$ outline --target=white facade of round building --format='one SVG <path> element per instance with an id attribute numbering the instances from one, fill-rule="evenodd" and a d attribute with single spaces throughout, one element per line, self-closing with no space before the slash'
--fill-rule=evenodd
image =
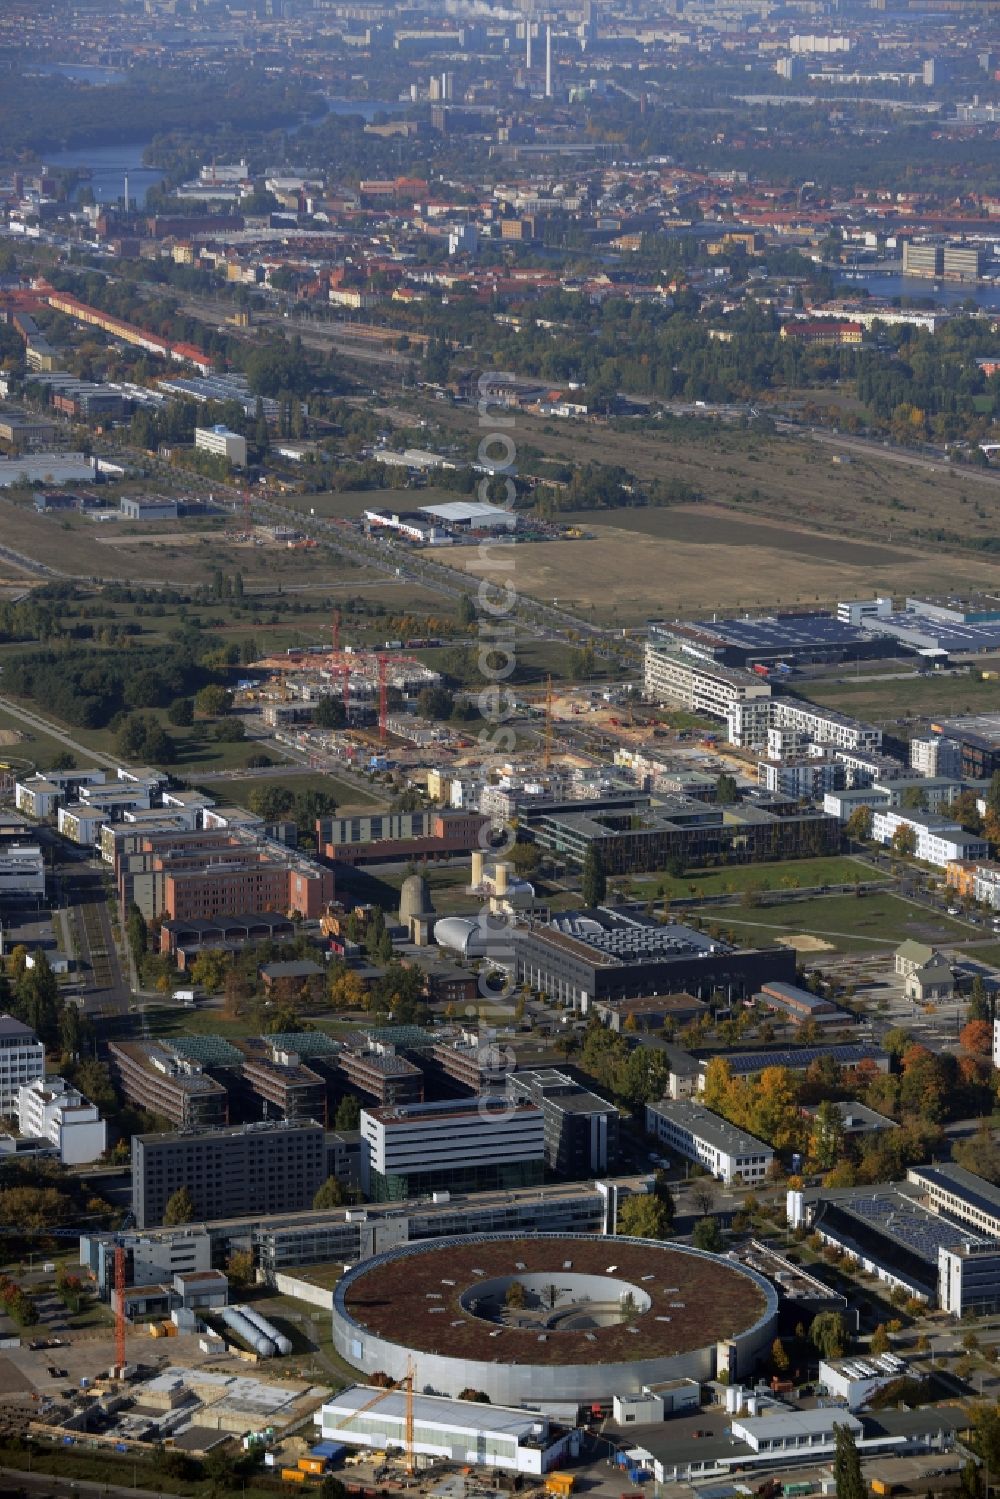
<path id="1" fill-rule="evenodd" d="M 361 1263 L 345 1274 L 334 1291 L 333 1334 L 336 1351 L 361 1373 L 403 1380 L 413 1362 L 416 1393 L 456 1396 L 468 1388 L 486 1393 L 494 1404 L 513 1405 L 549 1400 L 609 1401 L 614 1394 L 638 1393 L 645 1385 L 682 1377 L 705 1382 L 723 1368 L 742 1379 L 776 1336 L 778 1300 L 774 1288 L 759 1274 L 731 1261 L 690 1248 L 648 1240 L 568 1234 L 536 1235 L 498 1234 L 427 1241 L 406 1245 Z M 537 1308 L 524 1313 L 528 1324 L 509 1325 L 509 1308 L 497 1317 L 507 1285 L 519 1279 Z M 728 1296 L 733 1309 L 728 1319 L 718 1309 Z M 509 1262 L 497 1271 L 509 1249 Z"/>

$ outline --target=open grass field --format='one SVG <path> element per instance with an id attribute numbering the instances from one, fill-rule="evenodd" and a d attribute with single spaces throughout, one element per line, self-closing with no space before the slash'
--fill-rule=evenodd
<path id="1" fill-rule="evenodd" d="M 835 856 L 781 862 L 738 865 L 707 869 L 693 869 L 678 877 L 660 873 L 631 880 L 628 892 L 638 898 L 655 899 L 661 892 L 668 897 L 709 896 L 731 893 L 737 894 L 749 888 L 761 891 L 821 887 L 825 885 L 852 884 L 857 881 L 869 882 L 886 878 L 861 861 L 848 857 Z"/>
<path id="2" fill-rule="evenodd" d="M 984 682 L 962 673 L 957 675 L 938 675 L 866 682 L 844 679 L 828 682 L 812 682 L 801 685 L 803 694 L 816 702 L 869 721 L 890 722 L 900 718 L 934 718 L 1000 710 L 1000 685 L 996 682 Z"/>
<path id="3" fill-rule="evenodd" d="M 748 909 L 742 906 L 708 907 L 701 913 L 706 921 L 732 931 L 737 938 L 759 945 L 787 940 L 804 952 L 889 950 L 908 938 L 937 945 L 966 941 L 974 934 L 974 928 L 928 911 L 890 893 L 878 893 L 861 897 L 850 895 L 820 897 L 788 905 Z M 800 937 L 817 939 L 815 943 L 795 941 Z"/>
<path id="4" fill-rule="evenodd" d="M 840 598 L 892 591 L 904 574 L 912 591 L 935 591 L 946 583 L 967 589 L 985 586 L 991 570 L 984 560 L 901 545 L 876 544 L 819 534 L 789 520 L 785 523 L 749 514 L 735 515 L 720 504 L 589 513 L 575 517 L 595 539 L 529 543 L 515 549 L 513 583 L 521 592 L 551 600 L 603 622 L 634 625 L 650 617 L 762 606 L 828 603 Z M 477 555 L 469 553 L 468 567 L 479 571 Z"/>
<path id="5" fill-rule="evenodd" d="M 26 726 L 0 704 L 0 729 L 4 734 L 5 743 L 0 752 L 0 760 L 16 766 L 23 759 L 29 760 L 36 768 L 49 768 L 59 756 L 68 753 L 66 746 L 57 740 Z M 13 742 L 13 736 L 17 736 L 17 742 Z"/>
<path id="6" fill-rule="evenodd" d="M 521 467 L 544 474 L 544 462 L 622 464 L 643 479 L 676 479 L 692 485 L 705 498 L 702 504 L 664 509 L 589 511 L 570 518 L 594 534 L 595 540 L 532 544 L 517 551 L 515 582 L 525 592 L 566 602 L 601 619 L 629 623 L 653 613 L 681 613 L 767 603 L 826 602 L 875 589 L 891 592 L 903 573 L 912 589 L 984 586 L 992 573 L 988 559 L 960 547 L 992 535 L 998 490 L 952 469 L 864 449 L 847 464 L 833 464 L 834 450 L 804 435 L 784 436 L 725 429 L 706 422 L 703 431 L 673 434 L 669 423 L 652 430 L 620 430 L 583 422 L 558 426 L 520 412 L 513 437 L 530 452 Z M 479 418 L 472 410 L 439 406 L 426 412 L 447 438 L 471 437 Z M 944 551 L 937 534 L 943 529 L 955 535 Z M 428 434 L 428 446 L 442 438 Z"/>
<path id="7" fill-rule="evenodd" d="M 248 797 L 256 786 L 286 786 L 294 792 L 319 791 L 329 792 L 336 797 L 342 810 L 349 810 L 353 807 L 368 808 L 388 805 L 375 786 L 370 793 L 360 790 L 353 781 L 342 780 L 332 773 L 305 770 L 298 774 L 295 765 L 289 765 L 287 775 L 270 775 L 266 777 L 242 777 L 238 775 L 204 782 L 204 789 L 220 802 L 228 802 L 246 807 Z M 197 772 L 189 778 L 197 782 Z"/>

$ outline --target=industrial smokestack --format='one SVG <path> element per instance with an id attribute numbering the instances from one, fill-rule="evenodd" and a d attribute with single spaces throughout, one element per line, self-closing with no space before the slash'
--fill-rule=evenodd
<path id="1" fill-rule="evenodd" d="M 552 83 L 552 30 L 551 25 L 547 25 L 546 30 L 546 60 L 545 83 L 545 98 L 552 98 L 553 94 Z"/>

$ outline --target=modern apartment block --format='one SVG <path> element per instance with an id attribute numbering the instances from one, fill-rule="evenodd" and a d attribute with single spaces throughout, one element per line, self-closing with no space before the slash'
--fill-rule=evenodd
<path id="1" fill-rule="evenodd" d="M 989 857 L 989 846 L 986 840 L 967 833 L 952 819 L 929 813 L 874 810 L 872 815 L 871 836 L 873 841 L 888 846 L 899 828 L 911 829 L 915 839 L 914 856 L 919 860 L 943 869 L 953 862 L 984 860 Z"/>
<path id="2" fill-rule="evenodd" d="M 545 1162 L 549 1169 L 569 1179 L 580 1179 L 614 1170 L 618 1157 L 620 1116 L 617 1107 L 577 1083 L 567 1074 L 551 1067 L 507 1074 L 507 1095 L 509 1099 L 534 1104 L 544 1115 Z"/>
<path id="3" fill-rule="evenodd" d="M 196 1220 L 200 1222 L 252 1213 L 263 1219 L 279 1214 L 310 1209 L 315 1194 L 326 1179 L 327 1155 L 325 1129 L 317 1122 L 270 1122 L 177 1134 L 144 1134 L 132 1138 L 132 1209 L 138 1229 L 161 1225 L 168 1200 L 181 1188 L 187 1188 L 194 1203 Z"/>
<path id="4" fill-rule="evenodd" d="M 206 1073 L 198 1062 L 183 1057 L 167 1047 L 156 1043 L 113 1041 L 109 1043 L 109 1062 L 112 1075 L 131 1104 L 168 1120 L 180 1128 L 206 1127 L 225 1124 L 228 1117 L 228 1096 L 225 1087 Z"/>
<path id="5" fill-rule="evenodd" d="M 675 1100 L 665 1099 L 658 1103 L 646 1105 L 646 1130 L 665 1148 L 701 1165 L 714 1177 L 728 1184 L 737 1180 L 749 1184 L 763 1181 L 774 1157 L 771 1147 L 695 1101 L 688 1099 Z"/>
<path id="6" fill-rule="evenodd" d="M 658 700 L 670 700 L 695 713 L 706 712 L 724 720 L 733 705 L 770 699 L 772 686 L 760 676 L 750 671 L 688 656 L 677 650 L 647 641 L 644 660 L 644 687 L 647 695 Z"/>
<path id="7" fill-rule="evenodd" d="M 541 1183 L 545 1149 L 543 1109 L 531 1104 L 511 1101 L 500 1094 L 465 1104 L 447 1101 L 361 1110 L 361 1189 L 374 1201 L 408 1200 L 440 1191 L 510 1190 Z"/>
<path id="8" fill-rule="evenodd" d="M 44 1046 L 31 1029 L 10 1015 L 0 1015 L 0 1115 L 15 1116 L 18 1111 L 20 1089 L 44 1076 L 45 1062 Z"/>
<path id="9" fill-rule="evenodd" d="M 19 1131 L 24 1136 L 44 1139 L 57 1148 L 61 1163 L 65 1165 L 85 1164 L 97 1160 L 107 1149 L 107 1128 L 96 1107 L 60 1076 L 37 1079 L 19 1088 L 17 1113 Z"/>
<path id="10" fill-rule="evenodd" d="M 738 747 L 749 749 L 763 749 L 767 746 L 769 729 L 780 728 L 801 732 L 811 742 L 822 743 L 834 749 L 878 751 L 882 743 L 882 731 L 874 726 L 829 709 L 796 699 L 770 696 L 765 698 L 735 700 L 723 715 L 727 719 L 729 741 Z"/>

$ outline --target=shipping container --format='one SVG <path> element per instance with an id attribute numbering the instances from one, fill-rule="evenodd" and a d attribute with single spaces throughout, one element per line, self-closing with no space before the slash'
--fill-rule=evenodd
<path id="1" fill-rule="evenodd" d="M 308 1474 L 321 1476 L 324 1472 L 325 1468 L 325 1464 L 323 1460 L 315 1457 L 307 1456 L 298 1458 L 298 1468 Z"/>
<path id="2" fill-rule="evenodd" d="M 299 1468 L 282 1468 L 280 1477 L 283 1481 L 291 1483 L 305 1483 L 306 1479 L 306 1473 Z"/>

